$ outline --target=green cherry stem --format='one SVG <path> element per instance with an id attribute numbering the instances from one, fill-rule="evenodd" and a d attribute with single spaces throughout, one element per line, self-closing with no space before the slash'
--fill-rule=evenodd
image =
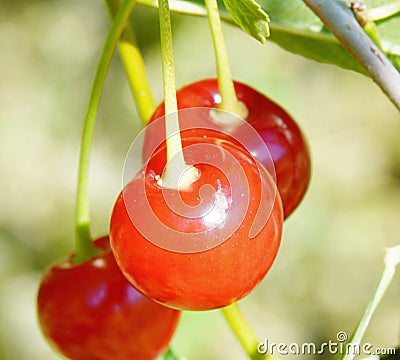
<path id="1" fill-rule="evenodd" d="M 215 0 L 205 0 L 210 28 L 212 36 L 216 60 L 219 89 L 222 99 L 219 109 L 234 115 L 233 117 L 223 113 L 217 113 L 211 114 L 214 121 L 234 124 L 236 118 L 246 119 L 248 115 L 248 111 L 245 105 L 238 101 L 234 87 L 230 65 L 221 24 L 217 1 Z M 264 359 L 269 359 L 268 355 L 263 355 L 258 352 L 258 341 L 237 304 L 234 303 L 229 306 L 222 309 L 224 315 L 229 324 L 245 351 L 251 360 Z"/>
<path id="2" fill-rule="evenodd" d="M 145 126 L 152 115 L 156 107 L 145 68 L 143 58 L 137 43 L 135 34 L 132 25 L 128 22 L 120 38 L 118 45 L 119 52 L 125 71 L 130 88 L 140 117 L 143 125 Z M 114 18 L 120 6 L 120 0 L 106 0 L 107 9 L 111 18 Z M 164 360 L 178 360 L 172 349 L 168 348 L 163 357 Z"/>
<path id="3" fill-rule="evenodd" d="M 170 348 L 164 353 L 163 358 L 163 360 L 179 360 L 179 359 L 176 354 L 175 354 L 171 348 Z"/>
<path id="4" fill-rule="evenodd" d="M 134 30 L 129 20 L 119 40 L 118 47 L 119 53 L 136 106 L 138 113 L 143 125 L 145 126 L 156 108 L 153 96 L 150 87 L 143 59 L 139 47 L 138 47 Z M 114 18 L 121 4 L 121 0 L 106 0 L 107 9 L 112 20 Z"/>
<path id="5" fill-rule="evenodd" d="M 168 0 L 158 0 L 159 8 L 160 34 L 161 45 L 162 67 L 164 93 L 165 113 L 168 114 L 176 113 L 178 110 L 176 94 L 173 48 L 172 30 L 169 5 Z"/>
<path id="6" fill-rule="evenodd" d="M 252 329 L 245 318 L 239 307 L 237 303 L 234 303 L 222 309 L 221 310 L 223 314 L 236 336 L 242 347 L 247 354 L 250 360 L 266 360 L 272 360 L 273 357 L 266 355 L 261 354 L 258 350 L 259 343 Z"/>
<path id="7" fill-rule="evenodd" d="M 396 268 L 400 263 L 400 245 L 399 245 L 386 249 L 384 259 L 384 268 L 373 295 L 368 304 L 362 317 L 349 341 L 346 345 L 346 348 L 353 349 L 360 345 L 362 339 L 369 325 L 373 315 L 376 309 L 386 292 L 395 274 Z M 350 351 L 349 353 L 345 352 L 339 356 L 338 360 L 352 360 L 355 356 L 353 352 Z"/>
<path id="8" fill-rule="evenodd" d="M 99 250 L 94 247 L 90 232 L 90 209 L 88 195 L 88 185 L 90 154 L 92 145 L 92 141 L 98 110 L 103 88 L 115 48 L 131 12 L 137 0 L 124 0 L 108 34 L 101 54 L 94 79 L 86 114 L 82 136 L 79 162 L 77 192 L 76 197 L 75 229 L 76 243 L 76 256 L 73 258 L 75 263 L 82 262 L 98 255 Z"/>
<path id="9" fill-rule="evenodd" d="M 162 64 L 162 68 L 164 92 L 166 139 L 167 157 L 167 162 L 160 186 L 176 189 L 179 187 L 185 186 L 193 182 L 197 177 L 197 169 L 185 163 L 182 150 L 182 146 L 179 123 L 176 93 L 174 68 L 173 47 L 171 21 L 168 0 L 158 0 L 159 9 L 160 29 Z"/>
<path id="10" fill-rule="evenodd" d="M 245 105 L 238 101 L 234 87 L 227 49 L 225 43 L 217 1 L 215 0 L 205 0 L 210 28 L 213 41 L 214 50 L 216 58 L 217 73 L 219 89 L 222 99 L 222 100 L 218 108 L 227 112 L 235 115 L 242 119 L 246 119 L 248 115 L 248 111 Z"/>

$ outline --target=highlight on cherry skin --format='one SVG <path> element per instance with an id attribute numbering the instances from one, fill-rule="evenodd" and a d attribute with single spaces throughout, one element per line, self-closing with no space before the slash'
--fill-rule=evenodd
<path id="1" fill-rule="evenodd" d="M 260 147 L 260 142 L 245 142 L 241 144 L 269 170 L 274 167 L 276 174 L 276 181 L 283 205 L 285 219 L 293 212 L 302 200 L 308 187 L 311 173 L 311 161 L 309 149 L 301 130 L 295 121 L 284 109 L 264 95 L 245 84 L 236 81 L 234 82 L 237 98 L 247 107 L 248 113 L 246 120 L 260 135 L 265 145 Z M 217 108 L 222 99 L 219 92 L 217 79 L 206 79 L 188 85 L 177 91 L 178 108 L 183 109 L 200 107 Z M 249 131 L 241 123 L 237 124 L 234 116 L 230 122 L 228 117 L 220 118 L 211 115 L 202 117 L 202 126 L 209 128 L 218 127 L 220 131 L 218 136 L 224 139 L 228 139 L 238 144 L 237 139 L 246 138 L 240 133 L 244 130 Z M 143 153 L 146 161 L 154 148 L 156 135 L 153 130 L 145 137 Z M 164 106 L 162 102 L 152 116 L 150 123 L 164 115 Z M 264 149 L 266 144 L 269 152 L 267 157 Z M 159 128 L 160 133 L 164 134 L 165 128 Z M 198 134 L 198 130 L 192 129 L 194 133 Z M 272 156 L 273 165 L 269 164 Z"/>
<path id="2" fill-rule="evenodd" d="M 37 308 L 38 318 L 42 332 L 51 345 L 59 352 L 70 359 L 77 360 L 130 360 L 135 359 L 148 360 L 153 359 L 165 351 L 178 323 L 180 315 L 179 311 L 165 307 L 148 299 L 134 289 L 121 272 L 116 263 L 110 248 L 108 236 L 95 240 L 95 246 L 103 250 L 101 255 L 85 262 L 76 264 L 72 263 L 73 255 L 66 259 L 51 266 L 42 278 L 37 297 Z"/>
<path id="3" fill-rule="evenodd" d="M 164 305 L 174 308 L 192 310 L 208 310 L 226 306 L 244 297 L 264 278 L 276 257 L 282 233 L 283 213 L 281 201 L 275 183 L 267 170 L 250 153 L 228 141 L 201 135 L 197 137 L 182 136 L 183 153 L 186 163 L 196 167 L 198 176 L 189 183 L 176 189 L 163 187 L 161 182 L 166 162 L 165 143 L 151 156 L 149 160 L 124 188 L 117 199 L 112 212 L 110 227 L 111 246 L 119 266 L 126 277 L 144 295 Z"/>

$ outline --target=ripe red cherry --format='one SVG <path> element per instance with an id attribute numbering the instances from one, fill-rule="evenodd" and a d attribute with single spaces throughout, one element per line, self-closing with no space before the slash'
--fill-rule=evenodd
<path id="1" fill-rule="evenodd" d="M 266 169 L 246 151 L 230 142 L 219 139 L 205 137 L 185 138 L 181 141 L 186 162 L 197 167 L 198 177 L 194 182 L 178 190 L 163 188 L 158 181 L 165 165 L 165 144 L 154 154 L 143 168 L 123 190 L 116 201 L 112 214 L 110 228 L 111 245 L 117 261 L 123 273 L 140 292 L 158 302 L 175 308 L 193 310 L 207 310 L 226 306 L 248 294 L 264 277 L 274 261 L 280 242 L 283 219 L 282 205 L 274 182 Z"/>
<path id="2" fill-rule="evenodd" d="M 72 264 L 71 257 L 52 266 L 45 274 L 40 285 L 37 298 L 37 308 L 40 325 L 43 333 L 48 340 L 60 353 L 73 360 L 92 360 L 96 359 L 111 360 L 153 359 L 165 350 L 173 334 L 179 320 L 180 312 L 160 305 L 146 298 L 133 288 L 120 271 L 116 263 L 110 248 L 108 236 L 95 240 L 95 245 L 105 251 L 102 255 L 83 263 Z"/>
<path id="3" fill-rule="evenodd" d="M 246 105 L 249 113 L 246 120 L 259 134 L 270 152 L 271 157 L 265 155 L 265 147 L 259 147 L 259 143 L 244 144 L 251 153 L 260 160 L 267 169 L 271 168 L 270 159 L 272 158 L 275 169 L 277 186 L 283 203 L 285 219 L 291 214 L 303 198 L 309 183 L 311 167 L 310 153 L 305 139 L 299 127 L 289 114 L 283 109 L 264 95 L 246 85 L 239 82 L 234 82 L 237 98 Z M 221 99 L 216 78 L 199 81 L 182 88 L 177 93 L 178 109 L 201 107 L 215 108 L 221 101 Z M 144 146 L 144 157 L 147 158 L 154 148 L 154 133 L 150 136 L 146 136 Z M 240 138 L 241 127 L 235 128 L 228 126 L 222 126 L 222 130 L 233 136 L 229 140 Z M 154 121 L 164 115 L 163 102 L 156 110 L 150 121 Z M 214 119 L 204 117 L 204 126 L 210 126 Z M 219 137 L 226 138 L 228 137 L 220 133 Z"/>

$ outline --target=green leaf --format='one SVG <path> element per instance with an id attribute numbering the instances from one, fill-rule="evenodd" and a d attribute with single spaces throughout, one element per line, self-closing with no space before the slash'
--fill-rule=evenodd
<path id="1" fill-rule="evenodd" d="M 267 14 L 256 1 L 252 0 L 223 0 L 226 8 L 229 13 L 237 24 L 245 31 L 256 39 L 262 43 L 265 43 L 267 37 L 269 37 L 269 25 L 268 27 L 269 18 Z"/>
<path id="2" fill-rule="evenodd" d="M 300 0 L 258 0 L 262 8 L 268 12 L 270 18 L 269 27 L 271 33 L 269 39 L 283 48 L 291 52 L 311 59 L 364 73 L 362 68 L 332 34 L 326 29 L 318 17 Z M 376 22 L 379 37 L 386 55 L 396 68 L 400 70 L 400 13 Z M 200 16 L 206 16 L 203 0 L 170 0 L 170 7 L 172 11 Z M 399 0 L 364 0 L 369 9 L 396 3 Z M 237 25 L 230 16 L 221 9 L 221 16 L 224 21 Z M 138 3 L 150 6 L 156 6 L 156 2 L 152 0 L 138 0 Z"/>
<path id="3" fill-rule="evenodd" d="M 360 66 L 329 31 L 327 31 L 320 19 L 306 6 L 302 0 L 260 0 L 261 6 L 268 11 L 271 20 L 270 24 L 271 34 L 270 40 L 276 43 L 287 50 L 292 52 L 318 61 L 337 65 L 344 68 L 354 70 L 360 72 L 365 72 Z M 377 31 L 381 41 L 385 53 L 397 69 L 400 69 L 400 14 L 398 14 L 377 22 Z M 369 9 L 397 2 L 397 0 L 363 0 Z"/>

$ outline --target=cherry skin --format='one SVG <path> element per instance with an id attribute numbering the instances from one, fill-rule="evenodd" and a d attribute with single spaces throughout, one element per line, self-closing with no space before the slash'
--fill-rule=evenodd
<path id="1" fill-rule="evenodd" d="M 283 203 L 285 219 L 291 214 L 302 200 L 308 187 L 311 170 L 311 164 L 310 155 L 307 143 L 299 127 L 289 114 L 278 105 L 264 95 L 244 84 L 239 82 L 234 82 L 236 92 L 238 100 L 244 103 L 248 110 L 248 116 L 246 120 L 259 134 L 270 152 L 275 169 L 277 186 Z M 212 108 L 217 107 L 221 100 L 217 79 L 206 79 L 184 87 L 177 92 L 178 109 L 183 109 L 199 107 L 205 107 Z M 266 169 L 270 168 L 270 157 L 265 155 L 265 149 L 253 144 L 244 144 L 249 151 L 262 162 Z M 223 129 L 233 137 L 228 140 L 240 138 L 241 127 L 234 129 L 227 125 Z M 150 136 L 146 136 L 144 147 L 144 157 L 146 158 L 154 145 Z M 150 121 L 154 121 L 164 115 L 163 102 L 156 110 Z M 208 119 L 204 118 L 204 126 L 209 125 L 213 121 L 210 116 Z M 219 137 L 228 139 L 227 134 L 219 133 Z"/>
<path id="2" fill-rule="evenodd" d="M 110 248 L 108 236 L 95 240 L 96 247 L 103 249 L 103 253 L 99 256 L 83 263 L 73 264 L 71 260 L 73 256 L 53 265 L 45 274 L 40 284 L 37 299 L 37 309 L 39 322 L 43 333 L 48 340 L 60 353 L 73 360 L 126 360 L 139 359 L 143 360 L 156 358 L 161 352 L 165 351 L 177 325 L 181 312 L 163 306 L 146 298 L 133 288 L 120 271 L 116 263 Z"/>
<path id="3" fill-rule="evenodd" d="M 204 137 L 186 138 L 182 139 L 183 153 L 187 162 L 195 166 L 198 171 L 198 177 L 194 182 L 177 190 L 165 188 L 158 182 L 165 163 L 165 147 L 161 148 L 125 187 L 117 199 L 112 212 L 110 227 L 111 246 L 117 261 L 123 273 L 138 290 L 148 297 L 167 306 L 190 310 L 208 310 L 226 306 L 244 297 L 262 280 L 272 265 L 278 250 L 282 231 L 283 215 L 282 205 L 275 183 L 265 168 L 247 152 L 230 142 L 219 139 Z"/>

